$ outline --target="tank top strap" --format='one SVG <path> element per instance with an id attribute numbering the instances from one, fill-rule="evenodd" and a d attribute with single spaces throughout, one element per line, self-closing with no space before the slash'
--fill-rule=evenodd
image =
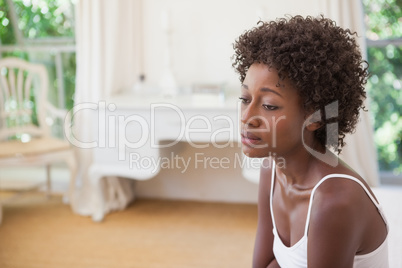
<path id="1" fill-rule="evenodd" d="M 310 197 L 308 211 L 306 221 L 305 230 L 304 235 L 307 236 L 308 229 L 309 225 L 311 210 L 313 200 L 316 189 L 325 181 L 332 178 L 343 178 L 352 180 L 359 184 L 363 189 L 377 208 L 377 209 L 382 217 L 388 229 L 388 224 L 385 217 L 381 207 L 374 197 L 367 188 L 361 181 L 354 177 L 349 175 L 343 174 L 329 174 L 321 179 L 315 186 L 312 191 Z"/>
<path id="2" fill-rule="evenodd" d="M 273 160 L 272 166 L 271 181 L 270 198 L 270 208 L 272 221 L 273 225 L 273 228 L 276 232 L 276 226 L 274 218 L 273 207 L 272 202 L 273 204 L 273 191 L 274 187 L 275 171 L 275 160 Z"/>

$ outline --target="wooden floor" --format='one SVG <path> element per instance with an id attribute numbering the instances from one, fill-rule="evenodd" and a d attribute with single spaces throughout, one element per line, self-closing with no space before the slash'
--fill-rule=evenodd
<path id="1" fill-rule="evenodd" d="M 256 205 L 188 202 L 181 201 L 139 200 L 124 211 L 109 214 L 103 223 L 93 223 L 90 218 L 73 214 L 68 206 L 62 204 L 60 196 L 55 196 L 48 200 L 41 194 L 25 194 L 24 196 L 3 205 L 3 222 L 0 228 L 0 268 L 61 268 L 68 267 L 81 268 L 169 267 L 173 268 L 188 267 L 251 267 L 251 261 L 257 217 Z"/>

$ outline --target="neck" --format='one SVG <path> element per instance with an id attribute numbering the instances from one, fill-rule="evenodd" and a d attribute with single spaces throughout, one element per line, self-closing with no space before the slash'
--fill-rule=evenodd
<path id="1" fill-rule="evenodd" d="M 289 186 L 293 186 L 299 189 L 308 189 L 313 187 L 321 177 L 322 175 L 323 166 L 327 166 L 326 162 L 320 157 L 320 159 L 313 155 L 309 152 L 303 146 L 297 150 L 291 152 L 286 155 L 281 156 L 284 165 L 276 165 L 276 174 Z M 326 152 L 324 146 L 315 146 L 314 151 L 323 156 L 325 152 L 325 157 L 333 159 L 337 159 L 337 157 L 331 153 Z"/>

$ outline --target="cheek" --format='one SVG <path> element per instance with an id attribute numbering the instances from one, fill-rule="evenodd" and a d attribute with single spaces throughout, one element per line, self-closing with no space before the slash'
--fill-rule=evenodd
<path id="1" fill-rule="evenodd" d="M 271 135 L 275 135 L 278 139 L 284 140 L 289 139 L 296 139 L 301 138 L 301 133 L 302 125 L 303 123 L 301 118 L 297 116 L 288 116 L 282 115 L 282 116 L 275 118 L 272 119 L 270 123 L 271 129 Z"/>

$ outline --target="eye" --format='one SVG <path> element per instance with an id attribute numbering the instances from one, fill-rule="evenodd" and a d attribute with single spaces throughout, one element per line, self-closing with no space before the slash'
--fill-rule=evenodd
<path id="1" fill-rule="evenodd" d="M 245 104 L 250 103 L 250 100 L 246 98 L 242 97 L 239 97 L 239 101 L 240 99 L 242 103 Z"/>
<path id="2" fill-rule="evenodd" d="M 277 106 L 269 105 L 263 105 L 263 106 L 266 110 L 273 111 L 278 109 L 278 107 Z"/>

